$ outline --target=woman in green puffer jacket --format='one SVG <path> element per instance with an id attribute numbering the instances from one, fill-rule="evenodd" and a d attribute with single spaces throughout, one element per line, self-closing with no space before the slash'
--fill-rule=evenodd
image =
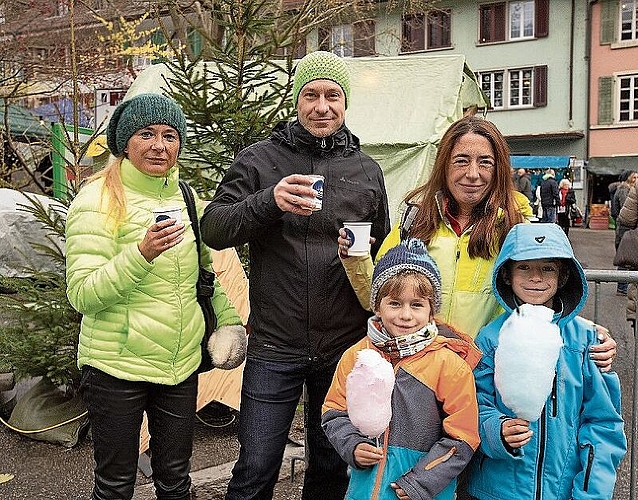
<path id="1" fill-rule="evenodd" d="M 180 189 L 176 161 L 186 136 L 186 123 L 183 111 L 171 100 L 158 94 L 142 94 L 120 103 L 111 117 L 107 131 L 107 143 L 114 157 L 105 169 L 89 179 L 70 206 L 66 222 L 67 292 L 70 302 L 83 316 L 79 341 L 78 366 L 83 370 L 80 390 L 89 412 L 96 465 L 92 499 L 129 499 L 133 497 L 143 412 L 148 414 L 153 478 L 158 498 L 190 499 L 190 462 L 204 321 L 196 293 L 199 265 L 194 234 Z M 215 366 L 228 369 L 238 366 L 245 357 L 246 337 L 242 321 L 217 281 L 212 301 L 217 319 L 217 329 L 212 335 L 208 347 Z M 180 208 L 174 218 L 156 221 L 152 210 L 169 205 Z M 202 245 L 202 265 L 211 268 L 210 252 Z M 201 215 L 204 205 L 200 201 L 197 211 Z"/>

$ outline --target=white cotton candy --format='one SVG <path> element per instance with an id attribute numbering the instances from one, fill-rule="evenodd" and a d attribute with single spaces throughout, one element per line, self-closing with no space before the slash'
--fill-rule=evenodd
<path id="1" fill-rule="evenodd" d="M 395 379 L 394 372 L 392 365 L 373 349 L 363 349 L 357 353 L 357 359 L 353 368 L 346 380 L 346 393 L 348 414 L 351 421 L 363 435 L 373 438 L 383 433 L 389 424 L 392 415 L 391 402 L 391 397 Z"/>
<path id="2" fill-rule="evenodd" d="M 519 308 L 519 312 L 514 311 L 501 327 L 498 347 L 495 353 L 495 386 L 505 405 L 513 411 L 516 416 L 531 422 L 537 420 L 540 416 L 544 405 L 552 389 L 556 366 L 562 344 L 559 327 L 551 322 L 554 311 L 546 307 L 538 305 L 524 304 Z"/>

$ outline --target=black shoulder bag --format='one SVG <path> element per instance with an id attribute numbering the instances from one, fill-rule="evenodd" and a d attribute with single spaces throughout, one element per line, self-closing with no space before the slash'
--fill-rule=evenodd
<path id="1" fill-rule="evenodd" d="M 198 217 L 192 190 L 186 181 L 180 180 L 179 184 L 186 206 L 189 217 L 195 237 L 199 266 L 199 273 L 196 288 L 197 300 L 202 309 L 205 323 L 205 329 L 203 338 L 201 344 L 202 360 L 198 372 L 205 372 L 213 369 L 212 360 L 208 350 L 208 342 L 217 325 L 217 319 L 211 301 L 214 294 L 215 281 L 216 275 L 212 272 L 202 266 L 201 253 L 201 242 Z"/>

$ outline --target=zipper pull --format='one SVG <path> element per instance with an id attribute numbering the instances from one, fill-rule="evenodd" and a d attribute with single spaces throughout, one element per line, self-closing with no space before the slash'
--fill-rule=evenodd
<path id="1" fill-rule="evenodd" d="M 164 182 L 164 187 L 167 187 L 168 185 L 168 179 L 166 176 Z"/>
<path id="2" fill-rule="evenodd" d="M 325 137 L 322 137 L 321 140 L 321 149 L 325 149 L 326 147 L 326 141 Z"/>
<path id="3" fill-rule="evenodd" d="M 460 250 L 457 249 L 456 256 L 456 260 L 458 261 L 460 257 Z"/>

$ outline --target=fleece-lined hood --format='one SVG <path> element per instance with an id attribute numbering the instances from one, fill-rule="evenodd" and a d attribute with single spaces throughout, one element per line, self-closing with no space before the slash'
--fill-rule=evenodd
<path id="1" fill-rule="evenodd" d="M 574 256 L 573 250 L 564 232 L 558 225 L 549 223 L 519 224 L 514 226 L 507 235 L 494 267 L 492 283 L 492 287 L 497 299 L 504 309 L 510 313 L 516 306 L 512 287 L 505 282 L 502 270 L 509 260 L 520 261 L 524 260 L 557 258 L 567 260 L 569 269 L 569 276 L 565 285 L 559 289 L 556 296 L 562 300 L 562 309 L 559 323 L 567 321 L 575 317 L 584 306 L 588 293 L 588 287 L 583 268 Z"/>

